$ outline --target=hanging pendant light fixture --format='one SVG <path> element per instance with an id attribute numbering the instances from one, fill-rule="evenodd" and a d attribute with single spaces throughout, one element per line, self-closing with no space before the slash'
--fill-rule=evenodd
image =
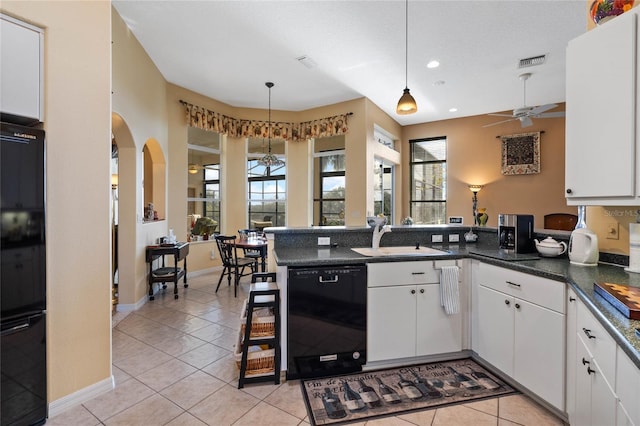
<path id="1" fill-rule="evenodd" d="M 396 110 L 397 114 L 402 115 L 408 115 L 417 112 L 417 105 L 415 100 L 411 94 L 408 85 L 408 0 L 406 0 L 405 5 L 405 89 L 403 90 L 403 94 L 399 100 Z"/>
<path id="2" fill-rule="evenodd" d="M 265 85 L 269 89 L 268 118 L 268 153 L 260 159 L 258 161 L 259 164 L 265 167 L 283 166 L 285 161 L 283 161 L 271 153 L 271 89 L 275 84 L 271 82 L 266 82 Z"/>

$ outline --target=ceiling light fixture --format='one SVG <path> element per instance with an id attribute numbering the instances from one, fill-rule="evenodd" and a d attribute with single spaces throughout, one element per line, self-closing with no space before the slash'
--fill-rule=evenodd
<path id="1" fill-rule="evenodd" d="M 433 60 L 428 63 L 427 64 L 427 68 L 429 68 L 431 69 L 439 67 L 440 63 L 437 60 Z"/>
<path id="2" fill-rule="evenodd" d="M 260 159 L 259 159 L 257 163 L 265 167 L 284 166 L 284 161 L 283 161 L 271 153 L 271 89 L 275 84 L 271 82 L 266 82 L 265 85 L 269 89 L 268 118 L 268 153 Z"/>
<path id="3" fill-rule="evenodd" d="M 408 115 L 417 112 L 417 105 L 415 100 L 411 94 L 408 85 L 408 0 L 406 0 L 405 5 L 405 89 L 403 90 L 403 94 L 399 100 L 396 110 L 397 114 L 402 115 Z"/>

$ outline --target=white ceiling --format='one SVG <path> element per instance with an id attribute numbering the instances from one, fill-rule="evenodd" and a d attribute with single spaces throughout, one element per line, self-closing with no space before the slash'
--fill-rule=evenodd
<path id="1" fill-rule="evenodd" d="M 268 90 L 263 83 L 273 81 L 272 109 L 298 111 L 366 96 L 402 125 L 511 110 L 523 106 L 523 85 L 518 76 L 525 71 L 534 74 L 527 82 L 526 105 L 531 106 L 565 101 L 565 51 L 568 41 L 586 31 L 586 2 L 582 0 L 502 0 L 498 1 L 410 0 L 408 32 L 408 85 L 418 104 L 418 113 L 407 116 L 396 115 L 395 108 L 405 86 L 405 4 L 404 0 L 358 1 L 353 0 L 223 1 L 162 1 L 114 0 L 113 5 L 143 46 L 167 81 L 236 107 L 267 108 Z M 547 54 L 545 64 L 522 69 L 518 68 L 519 59 Z M 295 58 L 309 56 L 318 66 L 309 70 Z M 433 58 L 440 62 L 440 68 L 429 69 L 425 66 Z M 487 117 L 487 123 L 495 122 L 498 117 Z M 451 107 L 459 108 L 457 112 L 448 112 Z"/>

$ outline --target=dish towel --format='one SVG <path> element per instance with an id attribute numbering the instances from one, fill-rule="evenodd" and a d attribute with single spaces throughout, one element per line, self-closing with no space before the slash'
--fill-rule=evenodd
<path id="1" fill-rule="evenodd" d="M 456 266 L 441 266 L 440 289 L 440 298 L 441 306 L 443 306 L 446 314 L 451 315 L 459 314 L 460 309 L 458 277 L 459 275 L 459 268 Z"/>

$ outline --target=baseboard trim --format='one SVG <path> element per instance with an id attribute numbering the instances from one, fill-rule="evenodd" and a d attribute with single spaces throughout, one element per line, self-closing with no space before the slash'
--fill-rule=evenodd
<path id="1" fill-rule="evenodd" d="M 48 404 L 48 417 L 52 418 L 64 412 L 69 409 L 81 404 L 109 391 L 115 388 L 115 381 L 113 375 L 110 377 L 79 390 L 63 397 Z"/>

